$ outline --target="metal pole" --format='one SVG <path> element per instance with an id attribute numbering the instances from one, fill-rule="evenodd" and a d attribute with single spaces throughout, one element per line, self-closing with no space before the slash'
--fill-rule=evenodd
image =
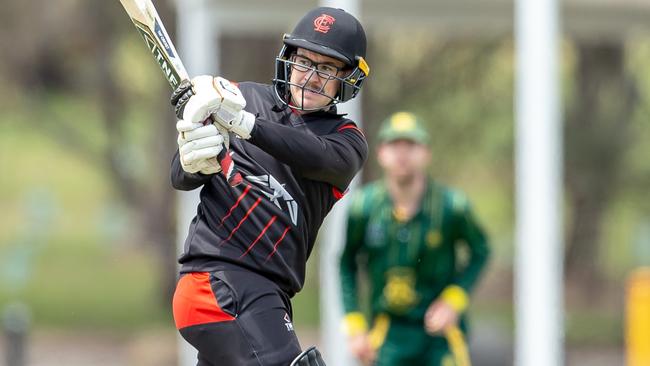
<path id="1" fill-rule="evenodd" d="M 343 314 L 338 266 L 338 260 L 345 238 L 346 220 L 349 194 L 339 202 L 338 202 L 327 217 L 320 233 L 320 248 L 321 320 L 321 336 L 323 347 L 323 356 L 328 365 L 345 366 L 356 364 L 348 351 L 346 339 L 339 330 Z M 361 127 L 362 113 L 360 94 L 356 98 L 338 106 L 338 110 L 343 113 L 348 113 L 348 117 Z M 321 0 L 319 5 L 338 8 L 342 9 L 358 18 L 360 14 L 360 0 Z M 350 187 L 351 192 L 357 184 L 356 180 Z"/>
<path id="2" fill-rule="evenodd" d="M 559 102 L 558 61 L 559 14 L 557 0 L 517 0 L 516 5 L 516 55 L 517 59 L 516 92 L 516 242 L 515 292 L 516 328 L 515 364 L 521 366 L 563 365 L 563 308 L 562 291 L 563 265 L 561 223 L 562 171 L 562 143 Z"/>
<path id="3" fill-rule="evenodd" d="M 219 68 L 219 57 L 218 30 L 210 20 L 210 15 L 213 11 L 209 0 L 178 0 L 176 4 L 178 30 L 177 28 L 179 52 L 190 76 L 205 74 L 217 75 Z M 183 251 L 183 245 L 188 232 L 189 223 L 196 214 L 197 206 L 199 202 L 199 190 L 188 192 L 177 192 L 178 206 L 178 217 L 177 221 L 178 229 L 177 247 L 179 254 Z M 178 351 L 178 361 L 180 366 L 192 366 L 197 364 L 197 351 L 179 336 Z"/>
<path id="4" fill-rule="evenodd" d="M 29 309 L 24 303 L 17 302 L 5 306 L 3 311 L 2 324 L 3 332 L 5 339 L 5 365 L 10 366 L 23 366 L 27 365 L 28 335 L 31 321 L 31 317 Z"/>

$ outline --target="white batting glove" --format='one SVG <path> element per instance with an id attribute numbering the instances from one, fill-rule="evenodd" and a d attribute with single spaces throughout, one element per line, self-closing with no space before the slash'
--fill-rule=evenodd
<path id="1" fill-rule="evenodd" d="M 179 148 L 180 161 L 184 171 L 190 173 L 215 174 L 221 171 L 221 167 L 216 157 L 224 149 L 224 138 L 218 131 L 216 126 L 211 124 L 205 125 L 201 123 L 194 123 L 183 120 L 178 120 L 176 127 L 179 133 L 177 141 Z"/>
<path id="2" fill-rule="evenodd" d="M 182 120 L 194 123 L 205 121 L 208 117 L 219 109 L 222 103 L 223 98 L 214 86 L 214 78 L 209 75 L 203 75 L 192 78 L 191 82 L 192 86 L 193 94 L 186 103 L 184 107 Z"/>
<path id="3" fill-rule="evenodd" d="M 255 117 L 253 114 L 243 110 L 246 105 L 246 101 L 238 87 L 222 77 L 215 77 L 213 84 L 217 91 L 223 98 L 220 106 L 213 115 L 215 122 L 244 139 L 248 139 L 255 124 Z"/>
<path id="4" fill-rule="evenodd" d="M 211 115 L 214 120 L 220 126 L 244 139 L 248 139 L 255 123 L 255 119 L 254 115 L 243 110 L 247 103 L 238 87 L 221 77 L 214 78 L 205 75 L 192 78 L 193 94 L 184 106 L 183 115 L 183 120 L 193 122 L 200 122 L 205 120 Z"/>

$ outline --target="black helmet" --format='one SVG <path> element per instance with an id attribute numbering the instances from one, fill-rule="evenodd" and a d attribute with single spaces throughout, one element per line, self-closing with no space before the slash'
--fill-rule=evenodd
<path id="1" fill-rule="evenodd" d="M 331 77 L 340 81 L 339 91 L 330 104 L 348 101 L 357 95 L 365 79 L 369 74 L 370 69 L 364 58 L 366 54 L 366 36 L 362 26 L 355 17 L 341 9 L 325 7 L 319 7 L 308 12 L 298 23 L 291 34 L 285 34 L 283 41 L 284 45 L 276 58 L 275 77 L 273 81 L 276 93 L 283 104 L 289 104 L 289 91 L 291 67 L 293 63 L 290 59 L 297 49 L 301 48 L 340 60 L 353 71 L 342 77 Z M 321 88 L 319 93 L 324 95 Z"/>

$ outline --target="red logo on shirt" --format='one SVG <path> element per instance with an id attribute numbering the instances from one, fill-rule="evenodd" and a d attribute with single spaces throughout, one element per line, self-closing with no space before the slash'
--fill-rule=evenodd
<path id="1" fill-rule="evenodd" d="M 314 26 L 315 26 L 314 30 L 323 33 L 328 33 L 328 32 L 333 24 L 336 20 L 335 18 L 331 16 L 326 14 L 322 14 L 314 20 Z"/>

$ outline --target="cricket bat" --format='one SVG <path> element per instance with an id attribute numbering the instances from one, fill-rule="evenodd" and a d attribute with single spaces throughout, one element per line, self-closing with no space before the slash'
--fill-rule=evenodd
<path id="1" fill-rule="evenodd" d="M 122 4 L 136 28 L 143 38 L 147 46 L 166 78 L 172 89 L 175 89 L 184 80 L 189 80 L 189 76 L 151 0 L 119 0 Z M 237 172 L 226 142 L 226 145 L 217 158 L 220 163 L 222 169 L 222 173 L 231 186 L 235 186 L 242 182 L 241 174 Z M 223 134 L 226 141 L 228 138 L 228 132 L 220 126 L 216 125 L 219 130 Z"/>

